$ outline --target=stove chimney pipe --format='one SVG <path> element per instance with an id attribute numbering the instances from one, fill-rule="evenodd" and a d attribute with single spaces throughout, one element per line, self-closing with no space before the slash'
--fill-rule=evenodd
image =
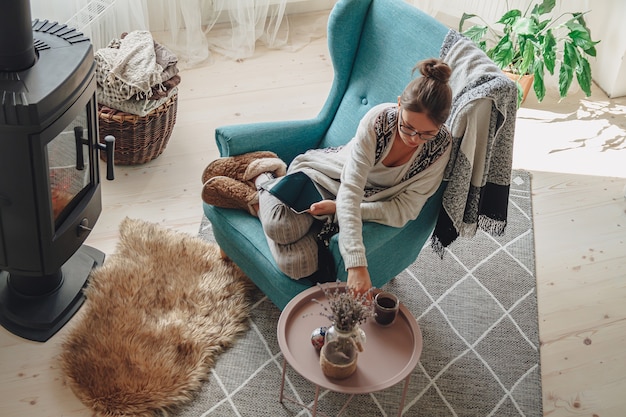
<path id="1" fill-rule="evenodd" d="M 9 72 L 18 72 L 29 68 L 35 64 L 37 57 L 34 46 L 34 40 L 32 30 L 30 3 L 26 0 L 13 0 L 3 2 L 0 16 L 0 26 L 2 33 L 0 37 L 0 71 Z"/>

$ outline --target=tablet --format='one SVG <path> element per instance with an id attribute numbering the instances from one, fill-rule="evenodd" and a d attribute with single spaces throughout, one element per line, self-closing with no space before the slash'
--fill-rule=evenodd
<path id="1" fill-rule="evenodd" d="M 276 179 L 261 185 L 261 187 L 275 196 L 297 213 L 302 213 L 307 212 L 312 204 L 324 200 L 316 185 L 304 172 L 298 171 Z"/>

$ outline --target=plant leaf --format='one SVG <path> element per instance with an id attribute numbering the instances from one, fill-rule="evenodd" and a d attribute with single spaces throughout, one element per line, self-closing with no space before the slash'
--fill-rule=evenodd
<path id="1" fill-rule="evenodd" d="M 584 13 L 579 12 L 576 12 L 572 13 L 573 18 L 571 19 L 576 21 L 580 24 L 586 28 L 587 28 L 586 22 L 584 18 Z"/>
<path id="2" fill-rule="evenodd" d="M 591 81 L 592 83 L 591 74 L 591 70 L 590 65 L 587 59 L 581 56 L 575 69 L 576 76 L 578 83 L 585 94 L 588 98 L 591 94 Z"/>
<path id="3" fill-rule="evenodd" d="M 521 53 L 521 58 L 518 62 L 519 73 L 523 75 L 528 73 L 530 68 L 534 65 L 535 55 L 535 47 L 533 42 L 523 37 L 519 41 Z"/>
<path id="4" fill-rule="evenodd" d="M 571 69 L 575 68 L 578 62 L 579 54 L 578 49 L 570 42 L 564 42 L 563 60 L 563 64 L 571 68 Z"/>
<path id="5" fill-rule="evenodd" d="M 556 0 L 545 0 L 540 4 L 536 4 L 531 13 L 532 14 L 536 15 L 540 15 L 548 13 L 552 11 L 555 6 L 556 2 Z"/>
<path id="6" fill-rule="evenodd" d="M 538 60 L 535 63 L 533 70 L 534 79 L 533 82 L 533 89 L 538 100 L 540 103 L 544 99 L 545 95 L 544 72 L 544 65 L 542 61 Z"/>
<path id="7" fill-rule="evenodd" d="M 549 29 L 546 33 L 541 39 L 540 43 L 542 48 L 541 53 L 546 68 L 550 74 L 554 74 L 555 65 L 556 61 L 556 40 L 551 29 Z"/>
<path id="8" fill-rule="evenodd" d="M 596 55 L 596 49 L 595 47 L 591 47 L 587 49 L 584 49 L 585 54 L 595 57 Z M 597 42 L 595 42 L 595 44 L 599 43 L 599 41 Z"/>
<path id="9" fill-rule="evenodd" d="M 463 28 L 462 30 L 463 25 L 466 20 L 478 16 L 475 14 L 471 14 L 463 13 L 463 14 L 459 23 L 459 27 L 458 30 L 459 32 L 463 32 Z"/>
<path id="10" fill-rule="evenodd" d="M 513 25 L 522 15 L 521 11 L 517 9 L 512 9 L 505 13 L 496 23 L 505 24 L 503 25 L 509 26 Z"/>
<path id="11" fill-rule="evenodd" d="M 583 13 L 572 13 L 573 17 L 564 24 L 570 31 L 568 35 L 573 41 L 575 45 L 581 48 L 588 56 L 596 56 L 596 52 L 595 45 L 601 41 L 594 41 L 592 40 L 590 31 L 586 24 Z"/>
<path id="12" fill-rule="evenodd" d="M 512 31 L 519 35 L 535 35 L 537 31 L 537 25 L 535 20 L 528 18 L 519 18 L 512 26 Z"/>
<path id="13" fill-rule="evenodd" d="M 571 39 L 573 43 L 587 53 L 586 51 L 588 50 L 590 51 L 589 55 L 595 56 L 595 45 L 599 42 L 594 42 L 592 41 L 588 32 L 576 30 L 577 31 L 572 31 L 568 33 L 569 38 Z"/>
<path id="14" fill-rule="evenodd" d="M 585 25 L 580 22 L 580 18 L 581 20 L 583 18 L 579 16 L 577 17 L 573 17 L 564 23 L 564 24 L 570 31 L 577 32 L 582 32 L 585 34 L 580 36 L 587 36 L 587 39 L 591 40 L 590 34 L 588 29 Z"/>
<path id="15" fill-rule="evenodd" d="M 560 67 L 559 74 L 559 93 L 561 98 L 565 98 L 573 80 L 573 69 L 569 66 L 564 63 L 562 63 Z"/>
<path id="16" fill-rule="evenodd" d="M 487 51 L 487 46 L 486 41 L 483 40 L 479 42 L 478 45 L 481 50 L 486 53 Z"/>
<path id="17" fill-rule="evenodd" d="M 536 24 L 537 29 L 537 33 L 538 33 L 544 30 L 544 28 L 550 24 L 552 20 L 553 19 L 547 19 L 542 21 L 541 21 Z"/>
<path id="18" fill-rule="evenodd" d="M 466 30 L 466 31 L 462 33 L 476 43 L 479 43 L 481 39 L 486 34 L 488 29 L 487 26 L 483 26 L 475 25 Z"/>
<path id="19" fill-rule="evenodd" d="M 500 40 L 496 46 L 490 50 L 490 54 L 488 54 L 493 61 L 497 65 L 502 69 L 506 68 L 512 61 L 514 54 L 513 45 L 510 39 L 509 35 L 504 35 Z"/>

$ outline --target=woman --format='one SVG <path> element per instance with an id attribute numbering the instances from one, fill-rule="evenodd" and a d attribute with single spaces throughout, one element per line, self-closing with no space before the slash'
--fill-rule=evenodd
<path id="1" fill-rule="evenodd" d="M 399 228 L 418 216 L 425 202 L 440 186 L 450 154 L 451 136 L 444 124 L 450 112 L 452 96 L 448 81 L 452 70 L 438 58 L 419 62 L 415 67 L 422 76 L 411 80 L 396 103 L 386 103 L 375 106 L 362 118 L 354 138 L 343 147 L 310 150 L 296 157 L 289 166 L 288 172 L 304 171 L 318 186 L 326 199 L 311 205 L 308 213 L 296 214 L 270 193 L 263 189 L 263 185 L 276 176 L 283 174 L 283 169 L 272 155 L 257 153 L 258 160 L 250 155 L 220 159 L 208 166 L 203 176 L 203 200 L 209 204 L 224 207 L 246 208 L 260 219 L 271 250 L 279 268 L 287 275 L 295 279 L 313 276 L 318 268 L 318 218 L 327 220 L 339 225 L 339 246 L 348 274 L 348 286 L 359 292 L 365 292 L 371 288 L 362 236 L 362 221 L 372 221 Z M 259 191 L 246 190 L 236 185 L 255 184 Z"/>

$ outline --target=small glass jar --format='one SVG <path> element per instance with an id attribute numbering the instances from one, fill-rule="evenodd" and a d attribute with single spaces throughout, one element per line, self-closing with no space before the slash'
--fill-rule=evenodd
<path id="1" fill-rule="evenodd" d="M 333 325 L 327 329 L 324 344 L 320 352 L 320 364 L 325 375 L 332 378 L 341 379 L 347 378 L 355 372 L 359 352 L 363 351 L 364 344 L 366 339 L 364 331 L 358 326 L 348 331 L 344 331 Z"/>

